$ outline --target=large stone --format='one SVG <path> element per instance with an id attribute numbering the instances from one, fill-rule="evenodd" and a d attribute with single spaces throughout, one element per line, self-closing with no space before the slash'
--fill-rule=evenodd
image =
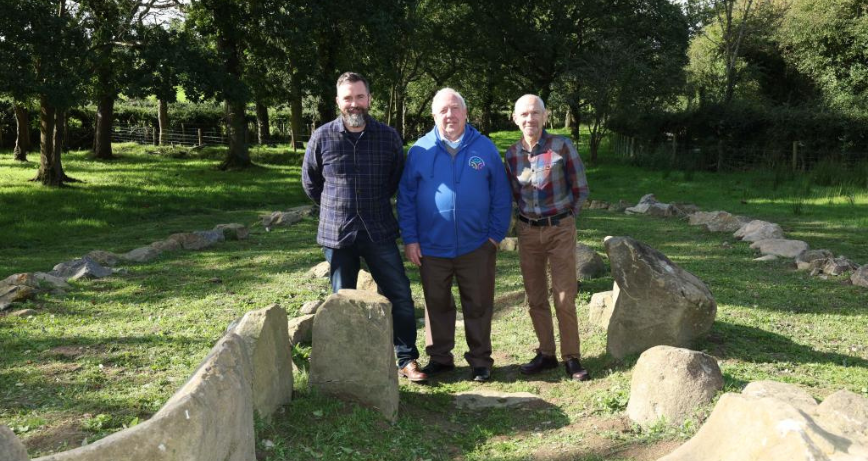
<path id="1" fill-rule="evenodd" d="M 312 206 L 307 205 L 305 206 L 299 206 L 286 211 L 276 211 L 266 216 L 262 217 L 262 224 L 266 229 L 270 229 L 276 227 L 290 226 L 302 220 L 306 216 L 310 216 L 313 209 Z"/>
<path id="2" fill-rule="evenodd" d="M 150 244 L 149 246 L 141 247 L 130 251 L 120 256 L 122 259 L 127 261 L 141 263 L 151 262 L 156 259 L 161 255 L 162 251 Z"/>
<path id="3" fill-rule="evenodd" d="M 24 446 L 14 433 L 5 425 L 0 425 L 0 460 L 7 461 L 28 461 L 29 459 L 27 452 Z"/>
<path id="4" fill-rule="evenodd" d="M 601 277 L 606 275 L 606 266 L 601 256 L 589 246 L 577 242 L 575 251 L 576 255 L 576 276 L 578 280 L 586 280 Z"/>
<path id="5" fill-rule="evenodd" d="M 95 261 L 87 257 L 60 263 L 54 266 L 53 270 L 48 274 L 68 280 L 90 279 L 105 278 L 113 273 L 111 269 L 102 266 Z"/>
<path id="6" fill-rule="evenodd" d="M 390 421 L 396 421 L 399 399 L 397 369 L 394 358 L 391 305 L 386 298 L 375 293 L 358 290 L 342 290 L 326 299 L 315 316 L 309 380 L 311 386 L 326 394 L 374 408 Z"/>
<path id="7" fill-rule="evenodd" d="M 105 267 L 112 267 L 116 266 L 119 261 L 120 257 L 116 254 L 111 252 L 100 250 L 94 250 L 85 255 L 89 258 L 95 261 L 101 265 Z"/>
<path id="8" fill-rule="evenodd" d="M 648 193 L 650 194 L 646 194 L 641 197 L 638 203 L 641 204 L 651 204 L 660 203 L 659 201 L 653 193 Z"/>
<path id="9" fill-rule="evenodd" d="M 807 409 L 798 407 L 773 395 L 767 396 L 727 393 L 722 396 L 708 419 L 692 439 L 658 461 L 691 461 L 700 460 L 733 461 L 755 460 L 770 461 L 851 461 L 868 459 L 868 447 L 863 439 L 839 428 L 840 421 L 850 419 L 859 421 L 858 413 L 835 403 L 825 408 L 814 406 Z M 866 404 L 862 403 L 858 408 L 864 409 Z"/>
<path id="10" fill-rule="evenodd" d="M 734 215 L 724 211 L 718 211 L 702 212 L 700 211 L 689 215 L 689 225 L 699 225 L 705 227 L 708 231 L 715 232 L 735 232 L 745 224 L 751 221 L 750 218 Z"/>
<path id="11" fill-rule="evenodd" d="M 137 461 L 214 461 L 255 461 L 254 423 L 251 386 L 253 377 L 250 360 L 242 338 L 231 333 L 224 336 L 212 349 L 191 377 L 151 419 L 83 447 L 39 458 L 38 461 L 99 461 L 114 460 Z"/>
<path id="12" fill-rule="evenodd" d="M 181 244 L 178 240 L 168 239 L 167 240 L 157 241 L 150 244 L 151 247 L 162 252 L 166 252 L 177 251 L 183 248 Z"/>
<path id="13" fill-rule="evenodd" d="M 315 300 L 313 301 L 309 301 L 303 304 L 299 311 L 300 314 L 305 315 L 315 314 L 319 307 L 322 303 L 322 300 Z"/>
<path id="14" fill-rule="evenodd" d="M 845 257 L 841 256 L 837 258 L 828 258 L 822 268 L 822 272 L 828 275 L 837 276 L 844 274 L 844 273 L 856 271 L 859 267 L 859 265 Z"/>
<path id="15" fill-rule="evenodd" d="M 743 226 L 733 233 L 734 237 L 749 242 L 755 242 L 760 240 L 773 239 L 780 239 L 784 238 L 784 234 L 782 228 L 777 224 L 759 220 L 753 220 Z"/>
<path id="16" fill-rule="evenodd" d="M 0 289 L 7 286 L 26 286 L 37 291 L 43 291 L 50 290 L 55 291 L 60 290 L 69 289 L 70 285 L 62 278 L 43 272 L 37 272 L 33 273 L 23 273 L 13 274 L 0 282 Z"/>
<path id="17" fill-rule="evenodd" d="M 801 253 L 808 250 L 809 246 L 806 242 L 798 240 L 780 239 L 767 239 L 757 241 L 751 244 L 749 248 L 758 250 L 762 254 L 766 255 L 770 254 L 787 258 L 795 258 Z"/>
<path id="18" fill-rule="evenodd" d="M 315 316 L 315 314 L 306 314 L 288 320 L 288 334 L 292 345 L 301 344 L 311 344 L 312 340 L 313 325 Z"/>
<path id="19" fill-rule="evenodd" d="M 513 252 L 518 250 L 518 238 L 514 237 L 505 237 L 499 244 L 499 250 L 502 251 Z"/>
<path id="20" fill-rule="evenodd" d="M 477 410 L 495 408 L 507 408 L 531 404 L 540 404 L 546 402 L 538 396 L 534 394 L 527 392 L 506 393 L 487 389 L 479 389 L 481 390 L 465 391 L 456 393 L 454 399 L 456 407 L 469 410 Z"/>
<path id="21" fill-rule="evenodd" d="M 243 225 L 239 223 L 231 223 L 227 224 L 219 224 L 213 229 L 216 231 L 221 232 L 226 240 L 244 240 L 248 238 L 249 234 L 249 230 Z"/>
<path id="22" fill-rule="evenodd" d="M 868 445 L 868 399 L 852 392 L 843 389 L 826 397 L 818 407 L 817 412 L 822 426 L 830 428 L 832 432 L 839 433 L 848 438 L 857 440 L 864 445 Z"/>
<path id="23" fill-rule="evenodd" d="M 356 289 L 363 291 L 367 291 L 375 293 L 378 293 L 378 286 L 372 276 L 368 271 L 364 270 L 360 270 L 358 274 L 357 283 Z"/>
<path id="24" fill-rule="evenodd" d="M 674 208 L 669 204 L 663 203 L 655 203 L 650 206 L 646 212 L 647 215 L 657 217 L 671 217 L 676 216 L 676 212 Z"/>
<path id="25" fill-rule="evenodd" d="M 170 235 L 167 240 L 176 241 L 184 250 L 199 250 L 211 247 L 217 243 L 216 237 L 205 235 L 199 232 L 194 232 L 190 233 L 178 233 Z"/>
<path id="26" fill-rule="evenodd" d="M 330 265 L 328 261 L 323 261 L 315 266 L 308 270 L 307 274 L 313 277 L 320 278 L 329 277 L 330 273 Z"/>
<path id="27" fill-rule="evenodd" d="M 798 255 L 795 259 L 797 270 L 811 270 L 813 261 L 824 260 L 835 257 L 831 251 L 824 249 L 820 249 L 818 250 L 808 250 Z"/>
<path id="28" fill-rule="evenodd" d="M 868 264 L 863 265 L 856 271 L 851 275 L 850 279 L 853 284 L 854 285 L 862 287 L 868 287 Z"/>
<path id="29" fill-rule="evenodd" d="M 664 345 L 687 347 L 710 330 L 716 315 L 716 302 L 705 284 L 695 276 L 679 267 L 658 251 L 643 243 L 628 237 L 615 237 L 604 240 L 615 282 L 619 288 L 607 333 L 607 351 L 617 360 L 631 353 L 639 353 L 653 346 Z"/>
<path id="30" fill-rule="evenodd" d="M 630 397 L 627 408 L 627 414 L 631 420 L 641 425 L 649 425 L 663 418 L 667 423 L 680 424 L 695 413 L 702 406 L 712 402 L 714 397 L 723 387 L 723 376 L 715 359 L 701 352 L 667 346 L 657 346 L 643 352 L 632 371 Z"/>
<path id="31" fill-rule="evenodd" d="M 607 331 L 614 306 L 614 302 L 613 291 L 606 291 L 593 294 L 589 303 L 589 324 Z"/>
<path id="32" fill-rule="evenodd" d="M 233 331 L 244 339 L 252 363 L 253 371 L 252 392 L 254 409 L 266 422 L 278 408 L 290 402 L 292 398 L 293 382 L 291 347 L 288 331 L 287 313 L 276 303 L 266 308 L 248 312 L 242 318 Z"/>

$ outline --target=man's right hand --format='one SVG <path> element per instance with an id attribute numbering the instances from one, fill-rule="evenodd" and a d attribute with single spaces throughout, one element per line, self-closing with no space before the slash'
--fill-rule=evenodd
<path id="1" fill-rule="evenodd" d="M 419 243 L 412 243 L 410 244 L 406 244 L 404 249 L 407 259 L 411 261 L 415 266 L 421 266 L 422 255 Z"/>

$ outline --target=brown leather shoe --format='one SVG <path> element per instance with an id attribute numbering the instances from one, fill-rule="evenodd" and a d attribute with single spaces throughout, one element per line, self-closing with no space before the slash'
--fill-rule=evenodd
<path id="1" fill-rule="evenodd" d="M 588 371 L 583 368 L 580 363 L 579 359 L 575 358 L 569 358 L 565 363 L 566 374 L 574 381 L 586 381 L 590 379 Z"/>
<path id="2" fill-rule="evenodd" d="M 425 382 L 428 378 L 427 374 L 421 371 L 417 362 L 414 360 L 409 362 L 402 368 L 399 371 L 400 376 L 407 378 L 410 382 Z"/>

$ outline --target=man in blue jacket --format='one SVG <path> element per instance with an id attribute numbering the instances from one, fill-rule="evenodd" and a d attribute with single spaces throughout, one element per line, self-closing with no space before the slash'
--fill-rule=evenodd
<path id="1" fill-rule="evenodd" d="M 436 127 L 416 142 L 409 151 L 405 168 L 399 186 L 398 204 L 399 222 L 407 258 L 419 267 L 426 304 L 426 351 L 431 361 L 421 370 L 429 376 L 455 369 L 453 355 L 456 306 L 451 290 L 453 277 L 457 278 L 468 349 L 465 357 L 472 369 L 472 380 L 479 382 L 489 381 L 493 362 L 491 355 L 491 325 L 493 309 L 496 252 L 509 227 L 511 208 L 511 192 L 503 163 L 495 144 L 467 123 L 467 109 L 464 99 L 454 89 L 444 88 L 435 95 L 431 106 Z"/>

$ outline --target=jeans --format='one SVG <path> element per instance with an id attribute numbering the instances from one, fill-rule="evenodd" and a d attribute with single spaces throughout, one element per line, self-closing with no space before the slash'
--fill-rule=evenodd
<path id="1" fill-rule="evenodd" d="M 330 264 L 330 281 L 334 293 L 343 288 L 355 289 L 360 268 L 360 258 L 364 258 L 372 276 L 382 293 L 392 303 L 393 341 L 399 368 L 403 368 L 408 362 L 420 358 L 416 343 L 416 328 L 414 307 L 408 279 L 406 275 L 402 258 L 395 241 L 372 242 L 366 234 L 360 232 L 354 243 L 347 247 L 338 249 L 323 247 L 325 258 Z"/>

